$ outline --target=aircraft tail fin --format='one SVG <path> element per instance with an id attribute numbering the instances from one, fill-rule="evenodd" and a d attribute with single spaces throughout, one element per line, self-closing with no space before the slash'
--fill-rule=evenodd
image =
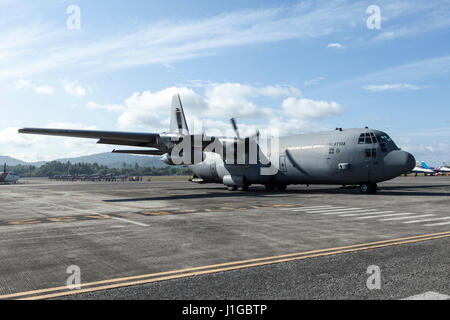
<path id="1" fill-rule="evenodd" d="M 428 165 L 424 162 L 423 163 L 422 161 L 421 166 L 426 169 L 430 169 Z"/>
<path id="2" fill-rule="evenodd" d="M 183 108 L 179 94 L 175 94 L 172 99 L 171 111 L 170 120 L 170 132 L 172 133 L 176 133 L 180 134 L 187 135 L 189 134 L 189 130 L 187 125 Z"/>

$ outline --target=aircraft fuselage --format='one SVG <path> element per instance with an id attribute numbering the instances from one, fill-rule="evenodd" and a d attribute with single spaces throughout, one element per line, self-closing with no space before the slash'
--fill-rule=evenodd
<path id="1" fill-rule="evenodd" d="M 348 129 L 298 135 L 279 138 L 279 171 L 273 175 L 261 175 L 261 165 L 235 164 L 227 165 L 220 156 L 214 153 L 206 153 L 206 159 L 201 163 L 188 166 L 195 176 L 201 178 L 203 182 L 214 182 L 223 183 L 229 186 L 241 186 L 241 184 L 273 184 L 277 185 L 300 184 L 339 184 L 348 185 L 369 182 L 376 183 L 394 178 L 414 168 L 415 160 L 412 155 L 399 149 L 386 133 L 377 130 L 369 129 Z"/>

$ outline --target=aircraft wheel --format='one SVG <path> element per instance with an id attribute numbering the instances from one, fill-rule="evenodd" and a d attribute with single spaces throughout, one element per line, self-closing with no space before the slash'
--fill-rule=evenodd
<path id="1" fill-rule="evenodd" d="M 274 191 L 276 186 L 273 184 L 266 184 L 265 187 L 266 190 L 269 191 Z"/>
<path id="2" fill-rule="evenodd" d="M 377 191 L 377 184 L 375 183 L 369 182 L 371 183 L 364 183 L 360 185 L 360 192 L 364 194 L 375 194 Z"/>
<path id="3" fill-rule="evenodd" d="M 238 191 L 248 191 L 249 187 L 250 186 L 245 185 L 247 186 L 239 187 L 238 186 Z"/>
<path id="4" fill-rule="evenodd" d="M 228 191 L 235 191 L 239 188 L 230 186 L 229 188 L 228 186 Z"/>
<path id="5" fill-rule="evenodd" d="M 278 191 L 285 191 L 287 187 L 287 185 L 277 185 L 276 188 Z"/>

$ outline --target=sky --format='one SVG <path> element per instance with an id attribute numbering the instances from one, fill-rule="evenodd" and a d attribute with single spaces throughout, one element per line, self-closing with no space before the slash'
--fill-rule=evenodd
<path id="1" fill-rule="evenodd" d="M 229 118 L 236 117 L 242 134 L 252 134 L 256 129 L 275 128 L 284 135 L 366 126 L 387 132 L 402 149 L 412 152 L 417 159 L 438 166 L 450 159 L 450 1 L 345 0 L 327 1 L 216 1 L 207 0 L 185 1 L 52 0 L 44 1 L 0 0 L 0 153 L 26 161 L 50 160 L 111 151 L 115 146 L 97 145 L 94 140 L 23 135 L 16 133 L 19 127 L 38 127 L 159 132 L 168 130 L 171 96 L 180 93 L 189 126 L 210 134 L 231 129 Z"/>

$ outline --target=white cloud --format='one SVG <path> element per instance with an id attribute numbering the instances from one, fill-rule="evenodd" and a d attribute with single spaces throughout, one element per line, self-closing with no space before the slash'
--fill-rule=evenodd
<path id="1" fill-rule="evenodd" d="M 86 90 L 83 86 L 79 85 L 77 81 L 73 81 L 75 82 L 67 82 L 64 84 L 64 88 L 67 93 L 74 96 L 78 97 L 82 97 L 86 95 Z"/>
<path id="2" fill-rule="evenodd" d="M 132 128 L 143 129 L 154 132 L 161 131 L 167 131 L 170 106 L 173 95 L 177 93 L 181 95 L 183 104 L 187 110 L 200 110 L 206 107 L 204 100 L 196 93 L 193 90 L 186 87 L 170 87 L 153 93 L 150 91 L 145 91 L 141 93 L 137 92 L 133 93 L 130 97 L 126 99 L 124 105 L 125 111 L 118 117 L 118 123 L 121 128 Z"/>
<path id="3" fill-rule="evenodd" d="M 327 48 L 345 49 L 343 48 L 345 48 L 345 46 L 339 43 L 332 43 L 328 44 Z"/>
<path id="4" fill-rule="evenodd" d="M 4 51 L 12 54 L 0 61 L 0 78 L 7 78 L 13 75 L 24 77 L 34 74 L 60 68 L 87 66 L 91 69 L 101 70 L 155 64 L 166 65 L 176 61 L 217 54 L 225 48 L 255 44 L 277 42 L 292 39 L 321 37 L 348 28 L 348 21 L 362 8 L 362 4 L 323 2 L 315 6 L 308 2 L 296 5 L 262 9 L 234 11 L 199 19 L 173 21 L 169 20 L 153 22 L 134 30 L 127 30 L 120 34 L 91 34 L 89 43 L 69 44 L 66 40 L 67 30 L 59 29 L 53 30 L 54 26 L 36 24 L 10 30 L 0 34 L 0 52 Z M 8 47 L 1 51 L 2 45 Z M 40 50 L 34 50 L 37 46 Z"/>
<path id="5" fill-rule="evenodd" d="M 35 93 L 40 94 L 50 95 L 54 93 L 54 89 L 52 86 L 46 85 L 35 85 L 32 81 L 23 79 L 16 80 L 13 85 L 17 89 L 32 89 Z"/>
<path id="6" fill-rule="evenodd" d="M 124 106 L 123 106 L 119 104 L 110 104 L 102 105 L 91 101 L 92 102 L 88 102 L 88 107 L 92 109 L 101 109 L 106 110 L 110 112 L 120 112 L 125 110 Z"/>
<path id="7" fill-rule="evenodd" d="M 103 152 L 111 151 L 111 146 L 98 145 L 94 139 L 86 139 L 68 138 L 44 136 L 18 133 L 18 127 L 7 127 L 0 131 L 0 145 L 1 155 L 8 155 L 24 161 L 47 161 L 62 158 L 72 157 Z M 45 127 L 52 128 L 63 128 L 86 129 L 94 130 L 97 127 L 91 126 L 87 126 L 77 123 L 72 123 L 54 122 Z"/>
<path id="8" fill-rule="evenodd" d="M 365 86 L 364 88 L 365 90 L 377 92 L 380 91 L 396 91 L 413 90 L 417 90 L 421 89 L 421 87 L 416 85 L 405 83 L 395 83 L 393 84 L 372 85 Z"/>
<path id="9" fill-rule="evenodd" d="M 339 115 L 345 112 L 345 111 L 338 103 L 334 102 L 319 101 L 303 98 L 298 99 L 294 97 L 289 97 L 283 101 L 282 105 L 284 113 L 288 116 L 297 119 L 301 119 L 322 118 L 326 117 Z"/>
<path id="10" fill-rule="evenodd" d="M 310 130 L 319 126 L 308 121 L 312 119 L 317 119 L 342 114 L 345 110 L 335 102 L 317 101 L 303 98 L 299 90 L 294 87 L 273 85 L 260 87 L 237 83 L 224 83 L 220 84 L 212 84 L 205 88 L 204 96 L 187 87 L 171 87 L 155 92 L 145 91 L 141 93 L 136 92 L 124 102 L 125 111 L 118 118 L 119 126 L 124 129 L 133 130 L 142 129 L 155 132 L 167 131 L 169 124 L 169 116 L 170 104 L 173 94 L 179 93 L 181 97 L 190 129 L 193 130 L 192 124 L 202 125 L 205 130 L 221 131 L 223 136 L 225 130 L 231 129 L 229 118 L 234 117 L 238 119 L 241 135 L 254 133 L 258 126 L 266 126 L 275 127 L 284 134 Z M 266 103 L 273 102 L 272 107 L 261 107 L 261 99 Z"/>
<path id="11" fill-rule="evenodd" d="M 293 87 L 272 86 L 258 87 L 237 83 L 225 83 L 221 84 L 216 84 L 210 87 L 206 91 L 206 100 L 208 104 L 208 115 L 215 117 L 239 117 L 243 118 L 256 117 L 261 117 L 267 115 L 271 111 L 267 108 L 258 108 L 251 99 L 259 97 L 266 97 L 273 98 L 287 96 L 301 96 L 301 92 L 297 88 Z"/>
<path id="12" fill-rule="evenodd" d="M 53 94 L 54 90 L 55 89 L 51 86 L 45 85 L 43 86 L 36 86 L 34 87 L 34 91 L 39 94 L 44 94 L 49 95 Z"/>
<path id="13" fill-rule="evenodd" d="M 310 80 L 306 80 L 302 83 L 306 86 L 309 86 L 320 82 L 326 78 L 323 77 L 318 77 L 314 78 Z"/>

